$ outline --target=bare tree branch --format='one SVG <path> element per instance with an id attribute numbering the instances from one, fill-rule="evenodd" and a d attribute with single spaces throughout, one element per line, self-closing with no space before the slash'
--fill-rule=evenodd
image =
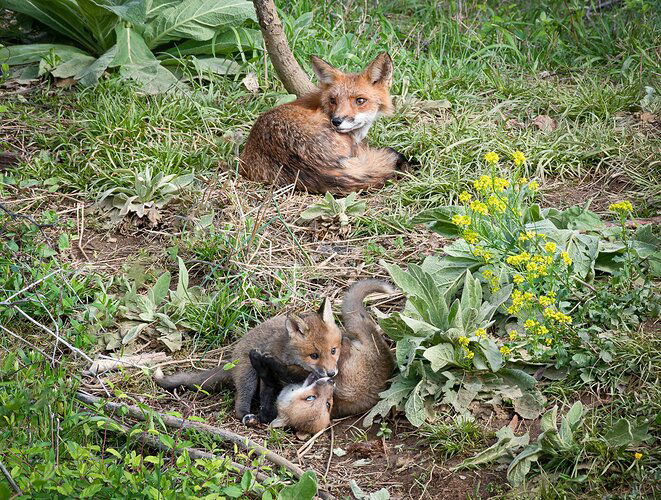
<path id="1" fill-rule="evenodd" d="M 273 0 L 253 0 L 254 5 L 269 55 L 278 76 L 288 92 L 301 96 L 314 90 L 315 88 L 310 79 L 297 62 L 289 46 Z"/>

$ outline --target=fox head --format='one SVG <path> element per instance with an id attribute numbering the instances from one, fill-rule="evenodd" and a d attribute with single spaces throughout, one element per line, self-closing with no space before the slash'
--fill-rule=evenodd
<path id="1" fill-rule="evenodd" d="M 316 434 L 330 425 L 334 385 L 333 380 L 327 377 L 316 378 L 312 373 L 302 385 L 290 385 L 284 388 L 279 395 L 277 401 L 278 417 L 270 424 L 275 427 L 291 427 L 300 433 Z"/>
<path id="2" fill-rule="evenodd" d="M 366 135 L 379 114 L 391 113 L 392 107 L 389 91 L 392 82 L 393 64 L 389 54 L 384 52 L 380 54 L 359 74 L 346 74 L 315 55 L 311 57 L 311 63 L 318 80 L 321 91 L 321 108 L 327 115 L 331 125 L 338 133 L 351 133 L 359 143 Z"/>
<path id="3" fill-rule="evenodd" d="M 303 318 L 293 314 L 287 315 L 286 326 L 289 338 L 290 354 L 294 356 L 296 364 L 313 373 L 318 377 L 332 377 L 336 375 L 342 340 L 342 334 L 334 320 L 330 301 L 325 297 L 317 313 L 308 315 Z"/>

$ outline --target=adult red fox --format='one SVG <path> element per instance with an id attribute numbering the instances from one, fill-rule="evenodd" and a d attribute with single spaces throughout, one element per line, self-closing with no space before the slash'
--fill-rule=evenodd
<path id="1" fill-rule="evenodd" d="M 311 62 L 319 83 L 318 89 L 292 102 L 278 106 L 261 115 L 253 125 L 239 163 L 240 173 L 249 179 L 279 185 L 296 184 L 297 188 L 313 193 L 326 193 L 343 194 L 358 190 L 380 187 L 399 170 L 408 165 L 404 156 L 391 148 L 373 149 L 362 143 L 371 126 L 378 116 L 393 111 L 389 91 L 392 82 L 393 64 L 388 53 L 381 53 L 359 74 L 344 73 L 317 57 L 312 55 Z"/>

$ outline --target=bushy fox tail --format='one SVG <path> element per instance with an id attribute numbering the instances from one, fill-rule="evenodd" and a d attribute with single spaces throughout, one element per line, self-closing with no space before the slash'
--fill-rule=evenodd
<path id="1" fill-rule="evenodd" d="M 356 282 L 349 288 L 344 297 L 342 305 L 342 318 L 343 324 L 348 333 L 359 336 L 373 332 L 376 326 L 374 321 L 364 306 L 363 301 L 369 294 L 378 293 L 391 294 L 396 292 L 395 287 L 385 281 L 376 279 L 369 279 Z"/>
<path id="2" fill-rule="evenodd" d="M 211 392 L 218 392 L 223 386 L 232 385 L 231 371 L 225 371 L 222 365 L 215 368 L 204 371 L 176 373 L 165 377 L 159 368 L 154 374 L 154 380 L 156 384 L 168 390 L 172 390 L 181 387 L 194 391 L 199 387 L 203 390 Z"/>

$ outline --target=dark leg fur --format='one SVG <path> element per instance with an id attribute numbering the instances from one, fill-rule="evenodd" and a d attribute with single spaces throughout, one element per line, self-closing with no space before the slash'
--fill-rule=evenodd
<path id="1" fill-rule="evenodd" d="M 402 154 L 396 150 L 387 146 L 385 149 L 397 155 L 397 158 L 395 166 L 395 171 L 405 172 L 414 170 L 419 167 L 420 167 L 420 163 L 414 158 L 408 159 Z"/>
<path id="2" fill-rule="evenodd" d="M 289 373 L 288 367 L 276 358 L 268 354 L 263 354 L 258 351 L 253 349 L 249 354 L 252 365 L 259 378 L 260 389 L 259 416 L 260 421 L 264 423 L 269 423 L 277 417 L 277 397 L 284 386 L 288 384 L 300 382 L 300 378 L 293 376 Z"/>
<path id="3" fill-rule="evenodd" d="M 252 400 L 257 390 L 258 382 L 257 372 L 250 366 L 243 366 L 239 365 L 234 368 L 237 372 L 235 377 L 236 387 L 235 411 L 237 418 L 243 420 L 245 416 L 250 414 Z"/>

